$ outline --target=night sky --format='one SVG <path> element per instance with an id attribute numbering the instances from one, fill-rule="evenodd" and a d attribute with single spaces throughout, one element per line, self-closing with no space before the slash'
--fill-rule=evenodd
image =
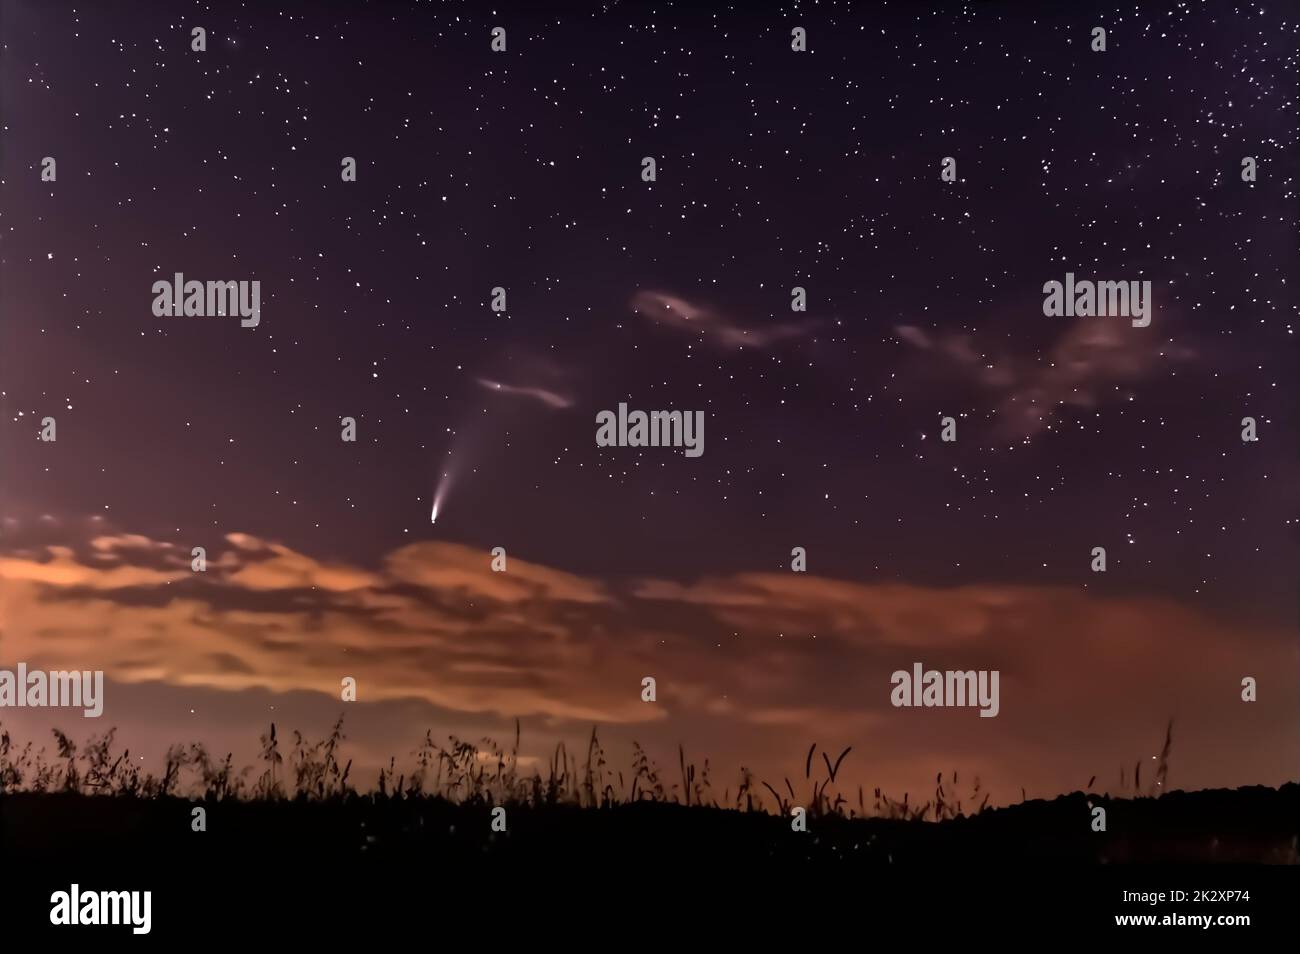
<path id="1" fill-rule="evenodd" d="M 105 670 L 105 717 L 6 709 L 0 718 L 20 736 L 108 729 L 153 761 L 173 742 L 202 741 L 249 761 L 269 720 L 319 737 L 342 710 L 359 766 L 407 758 L 426 731 L 507 738 L 518 715 L 533 757 L 599 723 L 617 758 L 637 739 L 671 765 L 679 742 L 733 790 L 741 765 L 772 779 L 797 771 L 809 744 L 853 748 L 849 782 L 921 791 L 939 770 L 981 776 L 995 803 L 1075 789 L 1156 753 L 1173 718 L 1171 787 L 1273 783 L 1296 778 L 1300 755 L 1298 659 L 1297 84 L 1299 18 L 1283 4 L 739 4 L 713 15 L 691 4 L 575 6 L 370 3 L 77 3 L 0 0 L 0 664 Z M 999 669 L 1002 711 L 891 708 L 889 675 L 918 661 L 933 669 Z M 705 412 L 704 451 L 595 446 L 595 417 L 619 406 Z M 1153 282 L 1153 321 L 1043 316 L 1043 283 L 1076 278 Z M 261 281 L 260 325 L 243 329 L 237 317 L 154 317 L 152 283 L 186 279 Z M 358 679 L 358 702 L 339 701 L 340 678 Z M 191 547 L 207 547 L 208 572 L 190 571 Z M 1242 677 L 1259 679 L 1259 702 L 1241 701 Z M 941 416 L 957 418 L 957 441 L 940 442 Z M 792 547 L 807 548 L 808 573 L 791 572 Z M 39 440 L 43 417 L 57 419 L 57 442 Z M 645 675 L 658 679 L 658 701 L 640 700 Z M 1089 569 L 1094 546 L 1107 548 L 1106 573 Z M 792 287 L 807 289 L 807 312 L 791 311 Z M 495 546 L 507 549 L 507 573 L 488 567 Z M 957 182 L 940 180 L 943 157 L 957 159 Z M 790 50 L 795 26 L 807 29 L 808 52 Z M 356 157 L 356 182 L 341 181 L 342 157 Z M 505 314 L 488 307 L 496 286 L 508 291 Z M 1257 159 L 1257 182 L 1241 181 L 1244 156 Z M 356 418 L 357 442 L 340 440 L 344 416 Z M 57 159 L 57 181 L 40 180 L 44 156 Z M 1257 420 L 1258 442 L 1241 440 L 1244 416 Z M 507 30 L 507 51 L 490 50 L 494 26 Z M 1089 49 L 1095 26 L 1107 30 L 1106 52 Z"/>

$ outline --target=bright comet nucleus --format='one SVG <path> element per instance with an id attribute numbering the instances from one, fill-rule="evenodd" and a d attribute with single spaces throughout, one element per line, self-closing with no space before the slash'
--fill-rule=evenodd
<path id="1" fill-rule="evenodd" d="M 450 486 L 450 479 L 448 474 L 444 474 L 441 479 L 434 495 L 431 511 L 431 524 L 436 522 L 437 517 L 445 496 Z"/>

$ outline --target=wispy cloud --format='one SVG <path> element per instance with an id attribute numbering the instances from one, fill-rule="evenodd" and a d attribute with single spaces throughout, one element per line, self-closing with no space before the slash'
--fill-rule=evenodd
<path id="1" fill-rule="evenodd" d="M 990 395 L 997 418 L 995 432 L 1001 439 L 1030 439 L 1047 429 L 1056 415 L 1065 407 L 1092 408 L 1122 396 L 1121 385 L 1135 385 L 1160 373 L 1163 369 L 1196 356 L 1191 348 L 1175 345 L 1146 332 L 1132 329 L 1127 322 L 1095 318 L 1074 320 L 1051 344 L 1045 357 L 1011 352 L 1003 348 L 981 350 L 974 335 L 948 332 L 933 334 L 911 325 L 895 326 L 895 335 L 923 355 L 927 362 L 939 364 L 945 377 L 971 384 Z"/>
<path id="2" fill-rule="evenodd" d="M 568 397 L 547 389 L 539 387 L 516 385 L 508 384 L 480 377 L 476 379 L 478 384 L 487 389 L 500 394 L 525 398 L 538 401 L 552 408 L 563 409 L 573 406 L 573 400 Z"/>
<path id="3" fill-rule="evenodd" d="M 1002 396 L 997 408 L 1003 433 L 1031 437 L 1046 428 L 1059 407 L 1093 408 L 1119 393 L 1118 386 L 1135 384 L 1154 375 L 1164 366 L 1192 357 L 1190 349 L 1164 346 L 1152 336 L 1136 334 L 1126 323 L 1101 319 L 1085 319 L 1076 323 L 1054 343 L 1045 366 L 1026 371 Z"/>
<path id="4" fill-rule="evenodd" d="M 743 326 L 712 308 L 663 291 L 641 290 L 632 298 L 631 306 L 636 313 L 659 326 L 667 329 L 696 334 L 722 347 L 731 348 L 752 347 L 762 349 L 781 341 L 795 339 L 813 333 L 817 323 L 812 319 L 800 322 L 774 322 L 761 327 Z"/>

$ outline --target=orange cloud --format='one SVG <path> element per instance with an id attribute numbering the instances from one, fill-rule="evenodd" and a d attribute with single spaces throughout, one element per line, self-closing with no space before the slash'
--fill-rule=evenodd
<path id="1" fill-rule="evenodd" d="M 490 557 L 481 550 L 446 542 L 424 542 L 407 545 L 389 555 L 385 568 L 391 577 L 434 590 L 458 591 L 470 596 L 478 596 L 504 603 L 516 603 L 531 600 L 545 600 L 557 602 L 601 603 L 609 600 L 603 586 L 580 577 L 507 555 L 508 572 L 490 572 Z"/>
<path id="2" fill-rule="evenodd" d="M 106 698 L 107 725 L 133 704 L 121 687 L 151 683 L 215 692 L 313 693 L 337 702 L 343 676 L 358 679 L 358 705 L 413 700 L 444 712 L 543 719 L 559 726 L 624 725 L 644 739 L 713 742 L 716 762 L 782 769 L 812 741 L 860 753 L 844 777 L 897 789 L 922 786 L 938 770 L 982 775 L 995 800 L 1028 790 L 1051 795 L 1128 764 L 1161 740 L 1166 719 L 1176 718 L 1174 781 L 1186 786 L 1279 782 L 1299 739 L 1288 715 L 1297 696 L 1293 640 L 1286 627 L 1228 620 L 1166 598 L 1104 597 L 1071 588 L 985 584 L 954 587 L 848 581 L 795 573 L 742 573 L 687 582 L 647 580 L 620 587 L 511 556 L 507 573 L 492 573 L 487 552 L 440 541 L 410 544 L 388 554 L 377 569 L 324 563 L 281 544 L 234 533 L 208 574 L 146 566 L 165 557 L 163 544 L 90 542 L 84 560 L 68 547 L 0 556 L 0 667 L 22 661 L 45 668 L 102 669 L 118 690 Z M 892 708 L 890 674 L 916 662 L 935 669 L 997 669 L 1001 675 L 1000 716 L 981 720 L 973 710 Z M 1260 702 L 1241 702 L 1240 679 L 1260 679 Z M 641 702 L 641 679 L 657 679 L 658 702 Z"/>
<path id="3" fill-rule="evenodd" d="M 0 557 L 0 579 L 48 584 L 52 586 L 71 587 L 78 586 L 104 590 L 122 589 L 130 587 L 156 585 L 183 578 L 186 574 L 180 570 L 163 571 L 137 566 L 92 567 L 74 560 L 72 549 L 58 546 L 48 547 L 50 559 L 41 561 L 27 558 Z"/>
<path id="4" fill-rule="evenodd" d="M 227 540 L 245 552 L 261 552 L 266 555 L 263 559 L 243 564 L 230 575 L 229 580 L 236 585 L 255 590 L 275 590 L 318 587 L 327 590 L 344 592 L 376 586 L 377 578 L 373 574 L 340 564 L 325 564 L 278 544 L 266 543 L 250 535 L 235 533 L 227 536 Z"/>

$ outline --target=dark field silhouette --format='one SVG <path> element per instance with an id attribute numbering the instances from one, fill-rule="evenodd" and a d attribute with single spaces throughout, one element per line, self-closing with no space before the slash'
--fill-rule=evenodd
<path id="1" fill-rule="evenodd" d="M 36 857 L 94 842 L 110 857 L 165 857 L 175 851 L 254 856 L 271 846 L 296 858 L 393 858 L 433 856 L 460 864 L 577 856 L 614 863 L 636 858 L 650 846 L 684 860 L 726 859 L 728 864 L 811 863 L 843 867 L 931 864 L 953 857 L 988 857 L 1090 864 L 1140 862 L 1297 863 L 1300 785 L 1166 792 L 1173 727 L 1144 790 L 1140 763 L 1120 771 L 1122 792 L 1089 790 L 992 809 L 978 782 L 940 773 L 928 799 L 896 798 L 878 789 L 841 791 L 835 781 L 851 749 L 831 754 L 811 745 L 794 776 L 759 781 L 742 768 L 735 786 L 718 786 L 708 760 L 697 766 L 680 747 L 677 765 L 660 767 L 636 744 L 627 770 L 610 767 L 595 728 L 585 752 L 574 755 L 558 744 L 544 772 L 520 770 L 518 733 L 508 749 L 486 738 L 476 745 L 451 737 L 444 746 L 428 733 L 405 772 L 392 760 L 367 791 L 354 781 L 340 718 L 327 738 L 314 744 L 295 731 L 287 743 L 273 724 L 262 738 L 260 766 L 237 770 L 230 755 L 216 760 L 199 744 L 171 748 L 162 775 L 142 773 L 110 731 L 80 747 L 56 729 L 54 749 L 17 744 L 0 727 L 0 840 L 8 857 Z M 1093 808 L 1106 810 L 1106 831 L 1093 829 Z M 194 808 L 203 808 L 205 831 L 193 831 Z M 801 807 L 803 831 L 793 816 Z"/>
<path id="2" fill-rule="evenodd" d="M 1254 888 L 1251 899 L 1214 909 L 1279 924 L 1294 892 L 1300 807 L 1300 784 L 1191 792 L 1166 791 L 1171 733 L 1153 773 L 1123 770 L 1120 793 L 1090 790 L 992 809 L 978 782 L 940 774 L 927 800 L 872 790 L 841 791 L 837 780 L 851 752 L 809 747 L 793 776 L 758 780 L 742 769 L 734 786 L 720 785 L 711 763 L 695 764 L 680 747 L 676 764 L 664 769 L 635 744 L 630 766 L 611 767 L 595 730 L 580 755 L 558 745 L 543 770 L 520 770 L 518 728 L 511 746 L 425 738 L 405 772 L 393 760 L 367 788 L 354 781 L 340 719 L 326 740 L 317 742 L 267 729 L 258 766 L 236 770 L 231 757 L 214 758 L 200 745 L 174 746 L 160 775 L 142 772 L 110 732 L 79 747 L 56 730 L 52 748 L 16 743 L 0 727 L 0 864 L 15 877 L 1 897 L 11 934 L 106 928 L 50 928 L 52 892 L 82 889 L 151 891 L 154 938 L 189 938 L 200 924 L 276 938 L 387 937 L 386 930 L 494 926 L 507 908 L 519 926 L 579 907 L 589 928 L 608 922 L 615 931 L 643 922 L 663 931 L 690 922 L 716 934 L 794 929 L 803 910 L 856 913 L 868 922 L 967 925 L 994 920 L 1010 929 L 1115 929 L 1115 915 L 1157 910 L 1124 897 L 1129 890 Z M 1093 808 L 1106 808 L 1107 831 L 1092 830 Z M 795 831 L 794 808 L 804 808 L 806 831 Z M 194 831 L 196 809 L 203 809 L 205 830 Z"/>

